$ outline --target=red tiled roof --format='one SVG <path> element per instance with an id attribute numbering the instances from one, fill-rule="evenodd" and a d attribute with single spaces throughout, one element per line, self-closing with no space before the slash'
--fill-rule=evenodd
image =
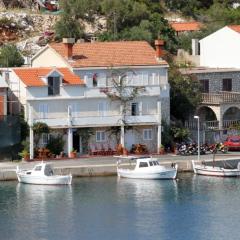
<path id="1" fill-rule="evenodd" d="M 158 62 L 155 57 L 156 53 L 154 49 L 145 41 L 121 41 L 117 42 L 105 42 L 83 43 L 77 43 L 73 45 L 73 57 L 71 61 L 68 61 L 71 66 L 76 68 L 85 67 L 106 67 L 129 66 L 144 66 L 159 65 L 168 64 L 164 61 Z M 65 58 L 64 51 L 64 47 L 63 43 L 54 43 L 49 45 L 60 55 Z"/>
<path id="2" fill-rule="evenodd" d="M 226 26 L 237 32 L 240 33 L 240 25 L 228 25 L 230 26 Z"/>
<path id="3" fill-rule="evenodd" d="M 174 22 L 170 23 L 171 27 L 177 32 L 186 31 L 196 31 L 200 30 L 200 29 L 202 25 L 200 22 Z"/>
<path id="4" fill-rule="evenodd" d="M 35 86 L 37 87 L 44 86 L 46 85 L 41 78 L 47 76 L 50 72 L 54 70 L 54 68 L 14 68 L 13 70 L 26 86 Z M 56 68 L 56 70 L 60 72 L 63 76 L 63 84 L 78 85 L 80 84 L 81 85 L 85 83 L 80 79 L 80 77 L 71 72 L 68 68 Z"/>

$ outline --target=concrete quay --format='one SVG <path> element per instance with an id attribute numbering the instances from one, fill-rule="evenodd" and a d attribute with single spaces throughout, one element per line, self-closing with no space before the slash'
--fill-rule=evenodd
<path id="1" fill-rule="evenodd" d="M 83 158 L 60 160 L 53 159 L 48 161 L 53 165 L 55 173 L 63 175 L 71 173 L 75 177 L 85 177 L 108 176 L 112 176 L 116 175 L 116 158 L 112 156 L 110 157 L 95 157 Z M 159 159 L 160 164 L 164 165 L 169 166 L 173 163 L 177 163 L 178 165 L 179 172 L 193 172 L 192 167 L 191 160 L 197 160 L 197 156 L 179 156 L 171 154 L 164 155 L 152 156 Z M 20 169 L 32 169 L 34 165 L 40 161 L 22 162 L 18 162 L 14 161 L 12 162 L 0 162 L 0 181 L 17 180 L 15 171 L 18 164 Z M 215 157 L 216 165 L 220 165 L 224 163 L 228 166 L 233 166 L 235 167 L 240 160 L 240 154 L 223 154 L 221 155 L 216 155 Z M 205 161 L 209 165 L 213 159 L 213 155 L 200 155 L 200 161 Z"/>

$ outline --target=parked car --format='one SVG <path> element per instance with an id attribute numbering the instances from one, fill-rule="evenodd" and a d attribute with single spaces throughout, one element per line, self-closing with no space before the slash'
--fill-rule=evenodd
<path id="1" fill-rule="evenodd" d="M 225 142 L 224 143 L 225 146 L 228 147 L 228 150 L 240 150 L 240 136 L 228 136 Z"/>

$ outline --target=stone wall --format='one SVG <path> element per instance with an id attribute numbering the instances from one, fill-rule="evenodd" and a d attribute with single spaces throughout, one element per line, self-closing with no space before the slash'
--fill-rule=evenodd
<path id="1" fill-rule="evenodd" d="M 209 80 L 209 92 L 212 93 L 216 93 L 220 91 L 222 91 L 222 79 L 226 79 L 228 78 L 232 79 L 232 91 L 235 92 L 240 92 L 240 69 L 239 72 L 220 72 L 202 73 L 197 73 L 196 76 L 198 79 L 199 80 L 205 80 L 203 79 Z"/>

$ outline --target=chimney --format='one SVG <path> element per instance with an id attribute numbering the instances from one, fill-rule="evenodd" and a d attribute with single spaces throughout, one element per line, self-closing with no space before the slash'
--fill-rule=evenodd
<path id="1" fill-rule="evenodd" d="M 192 55 L 195 56 L 200 55 L 200 51 L 199 40 L 197 39 L 192 39 Z"/>
<path id="2" fill-rule="evenodd" d="M 159 39 L 157 40 L 155 40 L 156 55 L 157 60 L 158 59 L 161 59 L 163 55 L 163 51 L 164 41 Z"/>
<path id="3" fill-rule="evenodd" d="M 73 38 L 63 38 L 63 41 L 62 41 L 64 45 L 64 56 L 68 59 L 72 59 L 73 53 L 73 46 L 75 42 L 75 39 Z"/>

